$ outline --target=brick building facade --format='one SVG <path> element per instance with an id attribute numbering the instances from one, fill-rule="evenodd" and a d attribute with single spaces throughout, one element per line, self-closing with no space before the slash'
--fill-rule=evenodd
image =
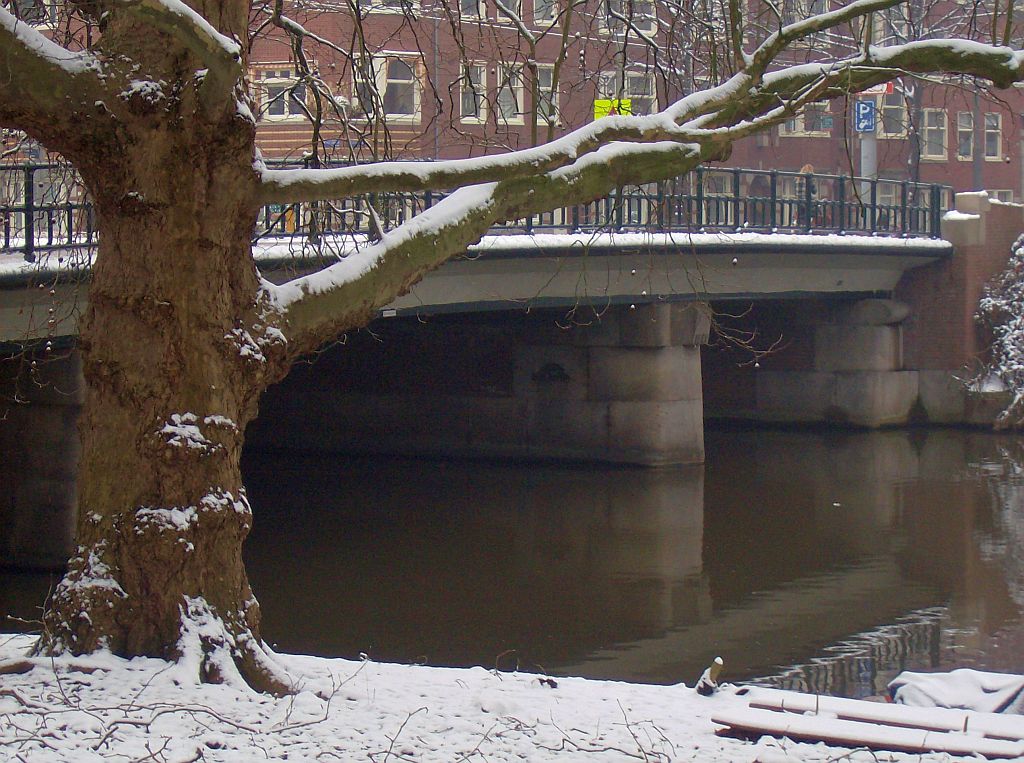
<path id="1" fill-rule="evenodd" d="M 727 33 L 712 3 L 693 2 L 677 6 L 658 0 L 594 0 L 571 7 L 553 0 L 373 0 L 360 8 L 361 22 L 355 25 L 350 8 L 307 4 L 292 11 L 310 31 L 336 45 L 311 45 L 310 71 L 334 97 L 321 107 L 324 118 L 318 140 L 317 159 L 449 158 L 499 152 L 540 143 L 588 122 L 610 107 L 644 114 L 729 73 L 720 49 Z M 853 111 L 857 100 L 872 100 L 877 114 L 874 147 L 878 177 L 947 184 L 955 191 L 984 188 L 1002 200 L 1024 200 L 1021 126 L 1024 98 L 1018 90 L 988 92 L 967 81 L 944 81 L 899 80 L 886 92 L 811 105 L 804 113 L 763 134 L 736 144 L 727 166 L 796 171 L 809 165 L 818 173 L 871 174 L 865 160 L 868 138 L 854 129 Z M 296 159 L 310 152 L 312 133 L 308 117 L 316 105 L 309 89 L 301 84 L 288 38 L 276 30 L 258 37 L 252 49 L 252 82 L 259 110 L 259 143 L 266 157 Z M 914 0 L 873 19 L 873 42 L 882 46 L 930 36 L 983 36 L 975 30 L 999 25 L 979 4 L 947 0 Z M 850 53 L 865 31 L 852 28 L 828 37 L 812 38 L 789 53 L 789 61 Z M 745 40 L 748 48 L 778 27 L 778 20 L 763 6 L 752 6 Z M 841 6 L 828 0 L 789 0 L 781 5 L 786 22 Z"/>

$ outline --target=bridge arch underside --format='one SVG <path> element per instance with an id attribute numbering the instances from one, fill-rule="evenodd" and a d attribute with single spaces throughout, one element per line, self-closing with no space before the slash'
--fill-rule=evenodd
<path id="1" fill-rule="evenodd" d="M 698 463 L 704 460 L 703 428 L 706 417 L 802 422 L 837 422 L 868 427 L 899 424 L 925 417 L 918 402 L 918 376 L 903 367 L 901 321 L 907 316 L 891 298 L 906 271 L 945 260 L 952 252 L 948 242 L 830 236 L 820 237 L 713 234 L 637 245 L 626 236 L 581 242 L 581 237 L 552 236 L 543 248 L 531 237 L 489 237 L 466 258 L 446 264 L 385 310 L 380 321 L 320 354 L 316 363 L 299 366 L 283 384 L 267 393 L 249 435 L 254 446 L 288 449 L 598 460 L 636 464 Z M 859 302 L 875 308 L 854 310 Z"/>

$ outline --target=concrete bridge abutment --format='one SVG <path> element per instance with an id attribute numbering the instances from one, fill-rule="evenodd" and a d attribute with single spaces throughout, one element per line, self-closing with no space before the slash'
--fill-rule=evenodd
<path id="1" fill-rule="evenodd" d="M 909 420 L 917 398 L 918 377 L 915 371 L 906 369 L 903 360 L 903 336 L 901 324 L 909 314 L 908 305 L 891 300 L 870 299 L 843 305 L 835 310 L 831 320 L 813 327 L 813 367 L 806 370 L 765 370 L 756 375 L 757 417 L 766 420 L 845 423 L 870 428 L 905 423 Z"/>
<path id="2" fill-rule="evenodd" d="M 436 317 L 424 323 L 398 319 L 375 323 L 372 340 L 362 334 L 323 354 L 314 364 L 297 367 L 281 385 L 268 391 L 261 402 L 261 413 L 247 434 L 252 447 L 351 452 L 383 452 L 445 456 L 555 458 L 655 465 L 704 462 L 700 345 L 707 341 L 711 313 L 704 304 L 613 305 L 582 324 L 564 321 L 565 311 L 513 316 L 465 315 L 451 321 Z"/>
<path id="3" fill-rule="evenodd" d="M 515 396 L 526 403 L 527 417 L 526 445 L 531 455 L 566 457 L 650 465 L 704 462 L 703 409 L 700 345 L 707 343 L 711 315 L 706 305 L 666 303 L 613 308 L 591 324 L 544 332 L 516 348 Z"/>

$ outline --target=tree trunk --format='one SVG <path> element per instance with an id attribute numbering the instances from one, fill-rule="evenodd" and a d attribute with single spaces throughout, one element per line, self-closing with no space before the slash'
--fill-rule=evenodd
<path id="1" fill-rule="evenodd" d="M 82 459 L 79 474 L 78 549 L 50 604 L 40 651 L 86 653 L 105 647 L 120 655 L 161 656 L 196 665 L 201 679 L 221 682 L 239 674 L 256 687 L 284 692 L 288 688 L 259 637 L 259 607 L 250 591 L 240 550 L 252 523 L 238 464 L 246 424 L 255 416 L 259 393 L 284 369 L 284 341 L 260 295 L 258 276 L 251 257 L 250 238 L 255 219 L 252 126 L 220 125 L 218 139 L 209 145 L 209 135 L 173 140 L 162 132 L 138 138 L 123 164 L 82 168 L 96 196 L 101 244 L 91 278 L 89 307 L 79 333 L 87 392 L 81 419 Z M 225 147 L 225 133 L 234 129 L 233 145 Z"/>

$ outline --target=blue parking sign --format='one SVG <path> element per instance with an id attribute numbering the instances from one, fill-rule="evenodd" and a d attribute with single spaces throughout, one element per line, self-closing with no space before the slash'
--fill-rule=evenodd
<path id="1" fill-rule="evenodd" d="M 876 105 L 874 100 L 859 100 L 855 102 L 855 132 L 874 132 L 876 128 Z"/>

